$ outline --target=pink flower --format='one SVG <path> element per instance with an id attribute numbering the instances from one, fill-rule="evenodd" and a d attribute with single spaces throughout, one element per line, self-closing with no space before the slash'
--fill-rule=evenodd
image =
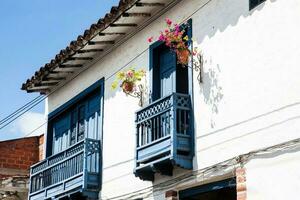
<path id="1" fill-rule="evenodd" d="M 176 30 L 175 29 L 174 35 L 177 36 L 179 35 L 179 32 Z"/>
<path id="2" fill-rule="evenodd" d="M 172 21 L 168 18 L 166 18 L 166 22 L 169 27 L 172 23 Z"/>
<path id="3" fill-rule="evenodd" d="M 178 24 L 175 24 L 175 31 L 179 32 L 180 30 L 180 28 Z"/>
<path id="4" fill-rule="evenodd" d="M 161 33 L 158 39 L 160 41 L 165 41 L 166 40 L 165 36 Z"/>
<path id="5" fill-rule="evenodd" d="M 152 36 L 147 39 L 150 44 L 153 40 L 153 36 Z"/>
<path id="6" fill-rule="evenodd" d="M 130 71 L 127 71 L 126 75 L 128 76 L 126 77 L 132 78 L 133 76 L 134 75 L 132 70 L 128 70 Z"/>

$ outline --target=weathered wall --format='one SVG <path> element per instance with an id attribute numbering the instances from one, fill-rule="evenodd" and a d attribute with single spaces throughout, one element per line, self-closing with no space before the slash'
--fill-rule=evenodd
<path id="1" fill-rule="evenodd" d="M 10 176 L 12 177 L 4 178 L 0 179 L 0 199 L 3 200 L 26 200 L 28 196 L 28 189 L 29 181 L 28 176 Z"/>
<path id="2" fill-rule="evenodd" d="M 30 166 L 38 162 L 43 155 L 44 135 L 5 141 L 0 141 L 0 199 L 6 200 L 23 200 L 27 199 L 28 192 L 29 178 L 29 170 Z"/>
<path id="3" fill-rule="evenodd" d="M 199 86 L 194 74 L 194 105 L 196 133 L 196 155 L 194 159 L 194 169 L 200 169 L 252 150 L 272 145 L 299 137 L 300 93 L 299 89 L 300 81 L 299 76 L 300 36 L 300 30 L 297 25 L 300 19 L 300 2 L 296 0 L 285 1 L 281 0 L 270 0 L 251 11 L 248 10 L 248 0 L 185 0 L 170 11 L 140 32 L 133 38 L 115 50 L 61 89 L 49 96 L 47 109 L 50 112 L 101 78 L 106 77 L 105 85 L 103 154 L 104 168 L 103 187 L 101 197 L 106 198 L 116 196 L 138 190 L 153 184 L 138 180 L 132 173 L 133 169 L 134 147 L 134 111 L 138 109 L 137 100 L 127 97 L 120 91 L 113 91 L 109 88 L 112 82 L 111 74 L 148 47 L 146 40 L 148 36 L 157 34 L 162 29 L 165 17 L 169 17 L 175 21 L 180 22 L 188 18 L 193 12 L 193 38 L 203 52 L 205 61 L 203 75 L 203 83 Z M 127 66 L 141 67 L 148 68 L 148 52 L 144 52 Z M 282 166 L 278 164 L 271 168 L 268 173 L 275 175 Z M 170 179 L 170 177 L 157 176 L 155 183 Z M 254 179 L 257 175 L 249 169 L 246 173 Z M 249 198 L 256 194 L 251 184 Z M 287 168 L 296 166 L 290 162 L 285 162 Z M 156 195 L 154 199 L 162 199 L 165 195 Z M 176 169 L 175 176 L 184 172 Z M 299 184 L 297 179 L 293 179 L 295 184 Z M 265 190 L 267 194 L 272 190 Z M 261 163 L 270 161 L 266 159 Z"/>

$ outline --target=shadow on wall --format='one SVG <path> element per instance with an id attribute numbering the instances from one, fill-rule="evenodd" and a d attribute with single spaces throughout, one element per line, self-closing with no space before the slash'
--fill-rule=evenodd
<path id="1" fill-rule="evenodd" d="M 250 11 L 249 10 L 249 0 L 207 0 L 201 7 L 201 9 L 208 10 L 202 14 L 200 9 L 198 16 L 203 26 L 193 26 L 193 32 L 197 34 L 197 38 L 195 38 L 194 46 L 201 50 L 201 44 L 205 39 L 214 37 L 216 33 L 224 32 L 228 28 L 237 26 L 240 20 L 247 18 L 258 12 L 262 12 L 267 3 L 274 3 L 279 0 L 270 0 L 262 3 Z M 203 81 L 200 85 L 200 90 L 194 92 L 204 96 L 203 100 L 206 105 L 208 105 L 210 113 L 206 116 L 210 116 L 210 126 L 212 129 L 216 127 L 216 117 L 219 113 L 219 106 L 227 92 L 223 90 L 221 79 L 222 75 L 222 63 L 216 63 L 212 57 L 206 57 L 205 52 L 203 52 L 204 63 L 202 71 L 202 79 Z M 215 130 L 195 138 L 195 141 L 208 136 L 216 134 L 220 132 L 248 122 L 278 111 L 274 110 L 269 112 L 268 112 L 231 125 L 226 127 Z M 250 135 L 281 124 L 287 122 L 283 121 L 278 123 L 270 125 L 270 127 L 263 127 L 247 133 L 237 138 L 233 138 L 206 148 L 211 148 L 218 145 Z M 195 155 L 193 162 L 194 168 L 198 169 L 198 159 Z M 197 152 L 199 143 L 195 142 L 194 151 Z M 195 121 L 195 127 L 202 123 Z M 294 120 L 294 118 L 290 119 L 287 119 L 287 121 Z M 197 130 L 195 130 L 195 135 L 197 135 Z M 205 14 L 209 14 L 208 18 Z M 286 108 L 278 108 L 282 110 Z M 292 104 L 287 106 L 294 106 Z"/>
<path id="2" fill-rule="evenodd" d="M 219 110 L 218 107 L 223 97 L 223 92 L 218 80 L 220 72 L 220 68 L 218 64 L 214 65 L 213 64 L 211 59 L 210 59 L 207 65 L 207 61 L 206 59 L 205 64 L 207 66 L 208 70 L 208 71 L 203 73 L 202 75 L 203 81 L 205 84 L 203 84 L 200 90 L 201 94 L 203 92 L 204 102 L 210 106 L 211 114 L 211 118 L 210 122 L 211 128 L 214 128 L 215 126 L 214 116 L 218 114 Z"/>
<path id="3" fill-rule="evenodd" d="M 218 32 L 224 32 L 228 27 L 232 26 L 236 26 L 241 18 L 246 18 L 250 16 L 256 12 L 260 12 L 265 6 L 266 2 L 262 3 L 250 11 L 249 10 L 249 0 L 231 0 L 229 4 L 227 0 L 209 0 L 200 7 L 206 10 L 202 15 L 200 12 L 198 17 L 201 17 L 208 13 L 211 16 L 205 18 L 205 21 L 201 27 L 193 26 L 193 31 L 197 33 L 197 38 L 195 38 L 194 46 L 201 50 L 201 44 L 205 38 L 212 38 Z M 202 71 L 202 78 L 203 82 L 200 86 L 199 94 L 203 94 L 204 101 L 210 108 L 210 124 L 211 128 L 215 128 L 216 124 L 214 118 L 219 112 L 219 106 L 225 94 L 222 88 L 222 84 L 219 80 L 219 77 L 222 76 L 221 69 L 222 71 L 222 63 L 215 63 L 212 57 L 206 57 L 205 52 L 203 52 L 204 59 L 204 63 Z M 212 11 L 216 14 L 210 14 L 209 11 Z M 272 3 L 278 0 L 271 0 Z"/>
<path id="4" fill-rule="evenodd" d="M 236 26 L 241 18 L 246 18 L 250 16 L 256 12 L 260 12 L 265 6 L 266 2 L 263 2 L 256 7 L 249 11 L 249 0 L 205 0 L 207 1 L 200 6 L 200 9 L 206 9 L 210 11 L 202 14 L 209 14 L 210 16 L 208 17 L 204 15 L 197 16 L 205 18 L 204 27 L 197 27 L 193 26 L 193 31 L 197 33 L 197 43 L 201 43 L 206 37 L 211 38 L 218 32 L 224 32 L 228 27 L 232 26 Z M 266 0 L 273 3 L 279 0 Z M 205 28 L 206 31 L 201 31 L 201 28 Z M 194 12 L 202 12 L 197 10 Z M 200 31 L 196 30 L 199 29 Z"/>
<path id="5" fill-rule="evenodd" d="M 205 21 L 205 25 L 211 27 L 204 29 L 209 31 L 197 30 L 197 25 L 194 24 L 193 28 L 197 33 L 197 41 L 200 46 L 205 37 L 212 38 L 219 31 L 224 32 L 227 27 L 234 26 L 238 24 L 240 18 L 244 17 L 245 18 L 249 16 L 254 12 L 260 12 L 264 7 L 266 3 L 263 3 L 249 12 L 248 4 L 249 6 L 249 0 L 209 0 L 201 7 L 205 10 L 207 6 L 213 12 L 209 13 L 210 17 L 203 16 Z M 216 125 L 214 119 L 214 118 L 219 112 L 219 106 L 223 99 L 225 94 L 222 88 L 222 84 L 219 80 L 222 75 L 222 63 L 214 63 L 213 58 L 205 58 L 205 54 L 204 56 L 205 62 L 203 74 L 202 73 L 203 82 L 200 87 L 200 91 L 195 91 L 203 94 L 204 102 L 210 106 L 211 116 L 210 124 L 213 129 Z M 118 88 L 118 89 L 114 91 L 110 91 L 108 95 L 105 96 L 105 101 L 116 96 L 116 93 L 120 93 L 122 89 Z M 137 57 L 134 59 L 145 59 L 148 55 L 147 51 L 142 54 L 142 57 Z M 110 89 L 111 82 L 107 80 L 106 85 L 106 89 Z M 197 166 L 197 161 L 194 161 L 194 167 L 198 168 Z M 201 16 L 201 10 L 198 12 L 200 13 L 197 17 Z M 195 144 L 195 149 L 197 149 L 197 141 Z M 270 2 L 274 2 L 278 0 L 273 0 Z M 130 66 L 131 62 L 126 64 Z M 155 197 L 153 199 L 161 199 Z M 198 8 L 193 8 L 194 11 Z M 218 11 L 222 12 L 224 13 L 218 13 Z M 132 113 L 136 112 L 134 109 Z M 136 104 L 139 102 L 136 100 Z M 197 160 L 196 156 L 194 160 Z M 116 182 L 116 179 L 112 180 Z M 215 134 L 218 130 L 214 132 Z"/>

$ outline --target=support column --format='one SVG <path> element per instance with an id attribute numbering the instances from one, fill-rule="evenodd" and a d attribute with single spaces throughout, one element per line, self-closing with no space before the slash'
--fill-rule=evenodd
<path id="1" fill-rule="evenodd" d="M 237 196 L 237 200 L 245 200 L 247 199 L 246 182 L 246 170 L 247 169 L 240 167 L 236 169 L 236 184 Z"/>
<path id="2" fill-rule="evenodd" d="M 178 192 L 174 190 L 170 190 L 166 192 L 165 195 L 165 199 L 168 200 L 179 200 L 178 196 Z"/>

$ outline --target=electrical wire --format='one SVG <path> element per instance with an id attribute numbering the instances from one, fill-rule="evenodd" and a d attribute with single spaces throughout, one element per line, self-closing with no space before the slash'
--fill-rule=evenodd
<path id="1" fill-rule="evenodd" d="M 39 99 L 39 100 L 28 107 L 24 108 L 25 109 L 21 112 L 20 112 L 12 117 L 12 118 L 9 119 L 11 120 L 5 121 L 7 122 L 3 124 L 5 125 L 2 125 L 3 123 L 1 125 L 3 126 L 0 126 L 0 130 L 12 123 L 14 121 L 27 112 L 37 105 L 43 101 L 44 101 L 45 98 L 41 98 L 43 99 Z"/>
<path id="2" fill-rule="evenodd" d="M 24 135 L 23 137 L 28 137 L 29 136 L 36 131 L 48 123 L 47 122 L 46 120 L 45 122 L 36 128 Z"/>
<path id="3" fill-rule="evenodd" d="M 77 77 L 82 73 L 88 69 L 88 67 L 87 67 L 81 71 L 75 76 L 70 79 L 60 86 L 57 87 L 48 94 L 40 98 L 41 95 L 23 106 L 19 109 L 15 111 L 11 114 L 0 121 L 0 130 L 7 126 L 31 109 L 43 101 L 48 97 L 54 93 L 56 91 L 64 86 L 68 83 L 75 79 Z M 147 47 L 141 52 L 133 58 L 126 63 L 126 64 L 121 67 L 116 71 L 106 78 L 104 79 L 107 80 L 111 78 L 118 73 L 118 72 L 126 67 L 132 62 L 146 52 L 149 48 L 150 47 Z M 205 4 L 202 5 L 197 9 L 190 15 L 180 22 L 179 25 L 182 24 L 190 18 L 198 11 L 210 2 L 212 0 L 208 0 Z M 39 103 L 34 103 L 36 101 Z M 32 106 L 30 106 L 31 104 L 32 102 Z"/>
<path id="4" fill-rule="evenodd" d="M 300 138 L 295 139 L 275 145 L 268 147 L 259 149 L 243 154 L 234 157 L 211 166 L 201 169 L 193 170 L 192 172 L 188 172 L 180 176 L 169 179 L 164 182 L 156 184 L 134 191 L 125 193 L 117 196 L 107 198 L 103 198 L 100 200 L 133 200 L 138 197 L 142 197 L 143 199 L 151 197 L 155 197 L 161 195 L 164 191 L 182 183 L 186 183 L 190 180 L 192 181 L 201 176 L 201 181 L 198 180 L 199 183 L 213 178 L 219 176 L 217 172 L 221 172 L 220 176 L 221 175 L 228 174 L 232 173 L 231 177 L 235 178 L 235 169 L 239 167 L 243 167 L 246 163 L 255 158 L 260 158 L 260 156 L 266 155 L 273 154 L 277 155 L 278 152 L 282 153 L 289 152 L 289 151 L 300 147 Z M 212 174 L 217 174 L 213 177 Z"/>
<path id="5" fill-rule="evenodd" d="M 298 140 L 291 141 L 287 143 L 281 144 L 276 145 L 271 147 L 256 151 L 250 152 L 246 154 L 230 159 L 230 161 L 234 161 L 237 163 L 232 163 L 231 165 L 222 163 L 224 164 L 218 164 L 220 168 L 224 168 L 229 166 L 232 167 L 236 166 L 239 162 L 240 164 L 244 163 L 248 160 L 255 155 L 258 155 L 266 152 L 271 153 L 278 150 L 282 149 L 284 150 L 289 149 L 289 145 L 293 146 L 300 143 L 300 139 L 296 139 Z M 37 101 L 37 104 L 31 104 L 34 106 L 30 106 L 30 102 L 26 104 L 11 114 L 0 121 L 0 125 L 13 118 L 9 123 L 19 117 L 17 114 L 20 111 L 27 110 L 23 114 L 35 106 L 48 97 L 56 91 L 75 78 L 80 74 L 86 70 L 87 68 L 78 73 L 79 74 L 68 81 L 60 87 L 58 87 L 51 92 L 47 95 L 40 101 L 38 101 L 38 97 L 32 100 L 32 102 Z M 127 193 L 110 198 L 106 198 L 106 200 L 112 200 L 120 198 L 128 195 L 132 195 L 126 199 L 128 200 L 133 197 L 144 194 L 143 191 L 151 189 L 151 190 L 146 192 L 151 194 L 154 190 L 152 189 L 155 187 L 165 188 L 170 186 L 166 186 L 166 181 L 155 185 L 138 190 L 133 192 Z M 148 50 L 148 47 L 132 59 L 118 70 L 106 78 L 105 80 L 112 78 L 117 72 L 123 69 L 130 64 L 130 63 Z M 203 174 L 208 172 L 212 170 L 212 171 L 216 171 L 218 167 L 215 165 L 210 167 L 205 170 L 200 170 Z M 192 175 L 195 172 L 194 170 L 193 173 L 181 176 L 181 181 L 184 181 L 196 175 Z M 134 159 L 130 159 L 125 161 L 119 162 L 105 168 L 106 169 L 117 166 L 126 162 L 132 161 Z M 203 7 L 208 4 L 212 0 L 209 0 L 184 20 L 184 21 L 192 16 Z M 40 128 L 47 123 L 47 121 L 38 127 L 25 135 L 27 136 L 31 134 Z M 180 180 L 178 177 L 167 181 L 176 181 L 172 183 L 177 185 Z M 0 128 L 0 131 L 4 127 L 9 124 L 6 124 Z M 18 116 L 14 118 L 14 116 Z"/>
<path id="6" fill-rule="evenodd" d="M 42 97 L 42 95 L 38 95 L 40 96 L 36 97 L 21 107 L 19 108 L 15 111 L 7 116 L 0 120 L 0 125 L 4 123 L 16 115 L 20 112 L 22 111 L 35 102 Z"/>

